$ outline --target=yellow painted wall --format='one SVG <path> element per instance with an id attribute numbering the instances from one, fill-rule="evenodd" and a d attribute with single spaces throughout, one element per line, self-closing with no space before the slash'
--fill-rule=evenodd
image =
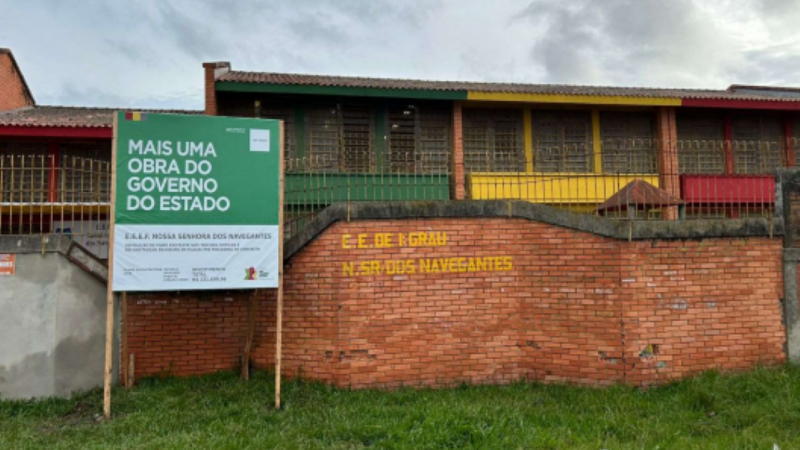
<path id="1" fill-rule="evenodd" d="M 511 199 L 526 200 L 537 203 L 579 207 L 583 205 L 600 204 L 633 180 L 640 179 L 658 187 L 658 174 L 626 175 L 607 175 L 583 173 L 473 173 L 467 175 L 468 188 L 472 199 L 480 200 L 499 199 Z"/>
<path id="2" fill-rule="evenodd" d="M 627 105 L 650 106 L 681 106 L 682 102 L 681 98 L 658 98 L 636 97 L 600 96 L 584 95 L 539 94 L 487 92 L 469 91 L 467 95 L 468 100 L 498 101 L 513 102 L 555 103 L 570 104 L 599 105 Z"/>

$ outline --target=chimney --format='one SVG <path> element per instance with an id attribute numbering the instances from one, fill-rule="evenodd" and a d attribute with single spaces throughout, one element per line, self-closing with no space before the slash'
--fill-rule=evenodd
<path id="1" fill-rule="evenodd" d="M 10 49 L 4 48 L 0 48 L 0 111 L 14 110 L 19 108 L 35 106 L 35 101 L 22 73 L 19 68 L 13 54 Z"/>
<path id="2" fill-rule="evenodd" d="M 215 84 L 217 78 L 218 78 L 230 71 L 230 62 L 208 62 L 203 64 L 205 75 L 205 114 L 214 116 L 219 114 L 218 113 Z"/>

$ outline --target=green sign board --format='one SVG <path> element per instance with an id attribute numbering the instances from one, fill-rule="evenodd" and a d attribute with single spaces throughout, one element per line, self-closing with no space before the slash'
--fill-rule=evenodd
<path id="1" fill-rule="evenodd" d="M 253 288 L 277 286 L 277 248 L 279 241 L 280 211 L 281 125 L 279 121 L 271 120 L 203 116 L 118 112 L 115 124 L 115 189 L 114 202 L 113 287 L 117 291 Z"/>

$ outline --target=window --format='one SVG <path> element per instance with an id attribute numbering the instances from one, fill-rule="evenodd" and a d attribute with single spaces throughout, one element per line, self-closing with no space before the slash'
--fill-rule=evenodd
<path id="1" fill-rule="evenodd" d="M 732 147 L 736 174 L 771 174 L 775 169 L 785 165 L 783 138 L 783 122 L 780 116 L 765 114 L 748 114 L 731 117 Z"/>
<path id="2" fill-rule="evenodd" d="M 653 117 L 650 113 L 638 112 L 602 112 L 600 118 L 600 126 L 601 130 L 603 171 L 607 173 L 642 173 L 646 174 L 658 172 L 656 153 L 657 147 L 654 138 L 654 130 Z"/>
<path id="3" fill-rule="evenodd" d="M 525 164 L 522 141 L 522 111 L 515 109 L 490 109 L 463 109 L 463 138 L 465 170 L 469 172 L 524 172 Z"/>
<path id="4" fill-rule="evenodd" d="M 680 174 L 722 174 L 725 170 L 724 121 L 721 115 L 706 112 L 698 113 L 685 113 L 679 112 L 676 117 L 678 142 L 677 147 Z"/>
<path id="5" fill-rule="evenodd" d="M 60 153 L 61 157 L 58 184 L 59 182 L 59 201 L 102 202 L 108 202 L 110 198 L 110 176 L 111 148 L 107 142 L 78 141 L 61 144 Z"/>
<path id="6" fill-rule="evenodd" d="M 285 158 L 297 158 L 296 147 L 295 142 L 294 113 L 292 108 L 286 104 L 277 103 L 269 101 L 266 101 L 261 103 L 260 114 L 260 118 L 282 120 L 284 124 L 284 134 Z"/>
<path id="7" fill-rule="evenodd" d="M 448 108 L 422 104 L 410 104 L 406 105 L 393 105 L 388 108 L 388 143 L 385 156 L 385 164 L 388 170 L 393 173 L 445 173 L 449 172 L 450 138 L 450 112 Z"/>
<path id="8" fill-rule="evenodd" d="M 590 112 L 556 111 L 539 111 L 533 110 L 532 115 L 533 149 L 534 169 L 539 172 L 571 172 L 578 173 L 593 172 L 593 167 L 591 117 Z"/>
<path id="9" fill-rule="evenodd" d="M 50 162 L 48 155 L 48 144 L 33 142 L 11 142 L 0 142 L 0 201 L 17 203 L 42 202 L 47 201 L 48 183 L 48 169 Z"/>
<path id="10" fill-rule="evenodd" d="M 286 159 L 297 158 L 295 142 L 294 123 L 294 110 L 291 105 L 289 100 L 281 98 L 254 98 L 249 95 L 234 95 L 221 96 L 219 104 L 221 115 L 236 117 L 247 117 L 254 118 L 258 114 L 260 118 L 275 119 L 284 121 L 284 142 L 286 147 L 285 152 Z M 260 101 L 260 109 L 256 107 L 256 101 Z"/>
<path id="11" fill-rule="evenodd" d="M 371 107 L 358 105 L 318 105 L 309 107 L 306 111 L 308 150 L 307 154 L 316 168 L 336 172 L 370 172 L 374 166 L 375 156 L 373 144 L 373 112 Z"/>

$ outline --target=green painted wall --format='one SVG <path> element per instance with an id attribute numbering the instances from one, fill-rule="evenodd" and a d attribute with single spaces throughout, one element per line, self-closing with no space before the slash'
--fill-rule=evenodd
<path id="1" fill-rule="evenodd" d="M 232 92 L 271 93 L 317 95 L 365 97 L 394 98 L 440 100 L 467 100 L 467 91 L 448 91 L 413 89 L 392 89 L 316 86 L 286 85 L 252 83 L 216 82 L 216 91 Z"/>
<path id="2" fill-rule="evenodd" d="M 291 205 L 322 205 L 344 201 L 388 200 L 448 200 L 450 193 L 449 189 L 450 177 L 444 174 L 428 174 L 424 175 L 402 174 L 351 174 L 319 173 L 317 174 L 287 174 L 285 181 L 285 203 Z"/>

